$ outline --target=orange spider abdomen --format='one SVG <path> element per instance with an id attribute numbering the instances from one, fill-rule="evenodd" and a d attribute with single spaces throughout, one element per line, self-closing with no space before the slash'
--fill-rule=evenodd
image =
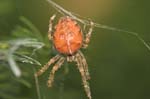
<path id="1" fill-rule="evenodd" d="M 55 31 L 53 35 L 53 42 L 55 47 L 57 51 L 63 54 L 71 55 L 75 53 L 77 50 L 81 48 L 83 39 L 81 30 L 79 25 L 77 25 L 76 21 L 67 16 L 68 17 L 62 17 L 59 21 L 55 28 Z"/>

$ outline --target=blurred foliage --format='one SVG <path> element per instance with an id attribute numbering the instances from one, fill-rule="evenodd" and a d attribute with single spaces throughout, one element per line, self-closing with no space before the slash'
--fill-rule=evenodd
<path id="1" fill-rule="evenodd" d="M 17 97 L 19 98 L 15 97 L 15 96 L 19 95 L 21 89 L 20 88 L 21 84 L 25 86 L 30 88 L 31 86 L 31 84 L 26 80 L 21 77 L 26 76 L 23 73 L 24 70 L 19 69 L 22 68 L 17 64 L 19 63 L 37 65 L 41 65 L 40 62 L 33 58 L 32 58 L 36 52 L 37 50 L 41 49 L 44 45 L 41 34 L 35 26 L 28 20 L 24 17 L 22 16 L 21 15 L 20 20 L 25 26 L 17 25 L 14 30 L 13 29 L 10 37 L 8 37 L 4 38 L 9 40 L 1 41 L 0 42 L 0 60 L 1 64 L 0 69 L 1 73 L 0 78 L 0 98 L 3 99 L 24 99 L 23 96 Z M 12 71 L 11 73 L 9 70 L 9 69 Z M 12 74 L 13 72 L 14 76 Z M 11 36 L 11 41 L 10 39 Z M 26 75 L 28 75 L 27 73 Z M 10 76 L 10 80 L 9 78 Z"/>

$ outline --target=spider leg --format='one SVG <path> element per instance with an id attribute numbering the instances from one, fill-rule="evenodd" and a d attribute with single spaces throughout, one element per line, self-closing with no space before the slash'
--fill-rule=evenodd
<path id="1" fill-rule="evenodd" d="M 53 20 L 55 19 L 56 15 L 54 14 L 51 18 L 50 16 L 49 24 L 48 37 L 49 40 L 52 40 L 52 32 Z"/>
<path id="2" fill-rule="evenodd" d="M 45 64 L 36 74 L 35 72 L 35 76 L 39 76 L 43 74 L 49 67 L 52 63 L 56 62 L 61 56 L 60 55 L 56 55 L 56 56 L 49 60 L 47 64 Z"/>
<path id="3" fill-rule="evenodd" d="M 85 39 L 83 44 L 83 48 L 87 48 L 90 41 L 91 36 L 93 29 L 94 24 L 91 20 L 90 25 L 90 27 L 87 34 L 85 35 Z"/>
<path id="4" fill-rule="evenodd" d="M 79 55 L 75 58 L 78 58 L 76 60 L 79 71 L 81 75 L 84 88 L 84 89 L 86 93 L 88 98 L 91 99 L 92 99 L 91 94 L 89 83 L 87 81 L 87 77 L 85 75 L 84 67 L 83 67 L 81 62 L 80 61 L 80 57 L 79 59 L 80 55 Z"/>
<path id="5" fill-rule="evenodd" d="M 84 69 L 87 80 L 91 79 L 90 78 L 89 70 L 88 69 L 88 65 L 84 56 L 82 52 L 79 50 L 78 52 L 81 57 L 80 58 L 81 63 Z"/>
<path id="6" fill-rule="evenodd" d="M 47 83 L 48 87 L 51 87 L 54 80 L 54 75 L 57 70 L 61 67 L 65 60 L 64 56 L 63 58 L 62 56 L 58 61 L 53 67 L 50 73 L 50 75 Z"/>

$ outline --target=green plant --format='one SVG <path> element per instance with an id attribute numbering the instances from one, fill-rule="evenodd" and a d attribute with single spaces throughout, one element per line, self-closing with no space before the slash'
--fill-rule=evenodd
<path id="1" fill-rule="evenodd" d="M 0 63 L 1 61 L 0 70 L 1 73 L 0 78 L 0 98 L 3 99 L 22 99 L 26 97 L 22 96 L 21 95 L 21 91 L 23 86 L 29 87 L 30 89 L 31 85 L 28 81 L 24 79 L 26 75 L 28 75 L 29 74 L 23 72 L 26 71 L 21 69 L 25 69 L 19 65 L 24 64 L 28 64 L 37 65 L 41 65 L 40 62 L 33 58 L 33 57 L 37 50 L 38 50 L 44 46 L 45 44 L 43 43 L 41 34 L 37 28 L 28 20 L 25 17 L 21 16 L 20 18 L 21 22 L 26 26 L 17 25 L 13 31 L 12 29 L 12 33 L 11 36 L 5 38 L 9 40 L 1 41 L 0 42 Z"/>

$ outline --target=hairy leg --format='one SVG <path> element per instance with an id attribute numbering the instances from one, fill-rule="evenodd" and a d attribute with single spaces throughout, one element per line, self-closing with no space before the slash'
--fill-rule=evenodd
<path id="1" fill-rule="evenodd" d="M 52 34 L 53 22 L 54 18 L 55 20 L 56 15 L 54 14 L 51 18 L 50 16 L 49 25 L 48 36 L 49 40 L 52 40 Z"/>
<path id="2" fill-rule="evenodd" d="M 61 56 L 59 55 L 57 55 L 55 56 L 49 60 L 47 64 L 42 67 L 35 75 L 35 76 L 39 76 L 43 74 L 49 67 L 52 63 L 56 62 Z"/>
<path id="3" fill-rule="evenodd" d="M 92 99 L 91 94 L 89 83 L 87 82 L 87 78 L 86 78 L 84 69 L 81 63 L 80 64 L 80 59 L 78 57 L 80 56 L 77 56 L 77 59 L 76 60 L 79 71 L 81 75 L 84 88 L 84 89 L 86 93 L 88 98 L 91 99 Z"/>
<path id="4" fill-rule="evenodd" d="M 90 73 L 89 75 L 88 65 L 86 60 L 82 52 L 80 51 L 78 51 L 78 52 L 80 56 L 79 58 L 81 58 L 78 60 L 82 61 L 79 63 L 83 65 L 81 66 L 83 66 L 86 78 L 88 81 L 90 78 Z"/>
<path id="5" fill-rule="evenodd" d="M 83 48 L 87 48 L 90 41 L 91 36 L 93 29 L 94 24 L 91 20 L 90 25 L 90 27 L 87 34 L 85 36 L 83 47 Z"/>
<path id="6" fill-rule="evenodd" d="M 64 56 L 63 58 L 62 56 L 58 61 L 53 67 L 50 73 L 50 75 L 47 83 L 48 87 L 51 87 L 54 80 L 54 75 L 57 70 L 61 67 L 65 60 Z"/>

